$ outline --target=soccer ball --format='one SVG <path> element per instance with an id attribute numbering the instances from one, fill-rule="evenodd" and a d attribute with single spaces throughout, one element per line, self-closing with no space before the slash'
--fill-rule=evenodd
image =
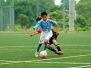
<path id="1" fill-rule="evenodd" d="M 47 52 L 46 51 L 42 51 L 39 53 L 39 57 L 42 58 L 46 58 L 47 56 Z"/>

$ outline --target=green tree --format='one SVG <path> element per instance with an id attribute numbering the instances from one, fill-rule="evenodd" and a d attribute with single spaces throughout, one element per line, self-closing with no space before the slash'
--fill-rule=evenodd
<path id="1" fill-rule="evenodd" d="M 86 27 L 86 22 L 84 17 L 80 15 L 78 16 L 77 17 L 77 18 L 75 22 L 76 25 L 82 28 Z"/>
<path id="2" fill-rule="evenodd" d="M 86 27 L 91 27 L 91 17 L 90 19 L 91 15 L 91 6 L 90 8 L 91 4 L 91 0 L 80 0 L 80 1 L 76 6 L 77 14 L 84 17 L 85 19 L 85 24 L 88 26 Z"/>
<path id="3" fill-rule="evenodd" d="M 17 22 L 23 27 L 21 28 L 26 28 L 29 21 L 28 16 L 23 14 L 20 14 L 18 18 L 18 21 Z"/>
<path id="4" fill-rule="evenodd" d="M 20 24 L 22 26 L 30 27 L 36 23 L 35 21 L 37 16 L 39 16 L 42 11 L 47 11 L 47 12 L 50 12 L 52 8 L 53 8 L 55 5 L 54 5 L 54 0 L 51 0 L 49 1 L 49 0 L 17 0 L 15 1 L 15 22 L 16 22 L 16 24 Z M 22 18 L 24 18 L 24 22 L 22 22 Z M 25 19 L 25 16 L 26 16 L 26 19 Z M 25 24 L 24 22 L 26 22 Z M 23 15 L 20 15 L 23 14 Z M 20 20 L 19 19 L 20 19 Z M 21 24 L 22 23 L 22 24 Z M 26 24 L 27 23 L 27 24 Z"/>

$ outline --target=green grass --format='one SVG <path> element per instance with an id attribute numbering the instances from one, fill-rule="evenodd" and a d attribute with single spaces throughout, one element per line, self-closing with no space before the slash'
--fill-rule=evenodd
<path id="1" fill-rule="evenodd" d="M 72 33 L 68 32 L 69 33 L 63 33 L 63 32 L 59 35 L 58 40 L 58 41 L 60 45 L 60 46 L 64 52 L 64 55 L 62 56 L 58 56 L 56 55 L 52 52 L 48 50 L 47 49 L 48 55 L 49 56 L 45 59 L 44 60 L 39 58 L 35 58 L 34 55 L 34 54 L 36 50 L 36 46 L 39 40 L 39 35 L 37 35 L 33 37 L 29 37 L 28 34 L 24 33 L 10 32 L 0 32 L 0 68 L 71 68 L 73 67 L 78 68 L 76 67 L 85 68 L 91 68 L 91 32 L 76 32 Z"/>

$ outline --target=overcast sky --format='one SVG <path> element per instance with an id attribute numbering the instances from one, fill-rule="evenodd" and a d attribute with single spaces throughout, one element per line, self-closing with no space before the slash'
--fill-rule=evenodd
<path id="1" fill-rule="evenodd" d="M 59 5 L 58 6 L 60 5 L 60 1 L 62 0 L 55 0 L 55 5 Z M 77 2 L 77 3 L 81 0 L 76 0 Z"/>

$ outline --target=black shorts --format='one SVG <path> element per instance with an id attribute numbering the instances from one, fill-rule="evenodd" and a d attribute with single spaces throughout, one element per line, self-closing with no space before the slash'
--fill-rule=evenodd
<path id="1" fill-rule="evenodd" d="M 50 38 L 49 43 L 50 45 L 54 43 L 52 42 L 54 38 L 56 40 L 57 39 L 57 35 L 56 34 L 52 34 L 54 35 Z"/>

